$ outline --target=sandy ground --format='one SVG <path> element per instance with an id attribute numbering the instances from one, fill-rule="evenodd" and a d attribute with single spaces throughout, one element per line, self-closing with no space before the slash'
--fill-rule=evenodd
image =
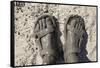
<path id="1" fill-rule="evenodd" d="M 61 33 L 61 35 L 60 39 L 62 43 L 62 46 L 64 46 L 64 41 L 65 43 L 63 33 L 65 20 L 71 15 L 74 14 L 74 15 L 77 14 L 83 17 L 83 18 L 85 22 L 85 28 L 88 35 L 88 40 L 86 45 L 87 55 L 88 59 L 91 61 L 96 61 L 96 7 L 81 6 L 63 5 L 57 5 L 51 4 L 45 5 L 47 4 L 30 3 L 25 3 L 25 6 L 19 7 L 20 6 L 15 6 L 15 21 L 14 19 L 15 23 L 15 33 L 14 31 L 15 39 L 15 64 L 16 66 L 31 65 L 41 64 L 42 62 L 42 60 L 40 56 L 39 55 L 39 51 L 35 49 L 38 48 L 35 44 L 34 39 L 32 36 L 33 33 L 34 23 L 38 16 L 43 14 L 44 12 L 48 10 L 48 14 L 49 13 L 57 18 L 59 23 L 59 29 Z"/>

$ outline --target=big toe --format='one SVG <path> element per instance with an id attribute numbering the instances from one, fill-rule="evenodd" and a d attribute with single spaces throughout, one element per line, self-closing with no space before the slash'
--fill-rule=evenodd
<path id="1" fill-rule="evenodd" d="M 52 20 L 48 17 L 47 16 L 46 21 L 47 27 L 53 27 L 53 25 Z"/>

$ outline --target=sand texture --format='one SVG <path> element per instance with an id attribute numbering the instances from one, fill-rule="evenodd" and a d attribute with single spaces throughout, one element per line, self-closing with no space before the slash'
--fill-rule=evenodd
<path id="1" fill-rule="evenodd" d="M 64 23 L 65 23 L 67 18 L 71 15 L 73 14 L 74 15 L 79 15 L 84 19 L 85 23 L 85 27 L 88 37 L 87 43 L 86 46 L 87 55 L 86 55 L 90 61 L 96 61 L 96 56 L 97 58 L 96 53 L 96 7 L 80 6 L 68 5 L 48 4 L 32 3 L 25 3 L 25 5 L 23 6 L 19 6 L 15 5 L 15 9 L 14 7 L 15 13 L 14 12 L 15 17 L 14 22 L 15 26 L 15 30 L 14 34 L 15 38 L 15 64 L 16 66 L 31 65 L 37 65 L 42 64 L 42 60 L 39 54 L 39 51 L 36 49 L 38 48 L 35 44 L 35 39 L 31 36 L 35 33 L 33 32 L 34 24 L 34 23 L 38 16 L 42 15 L 44 12 L 48 11 L 49 14 L 53 16 L 55 16 L 59 23 L 59 29 L 61 33 L 60 39 L 62 44 L 61 46 L 64 46 L 64 36 L 63 32 L 64 28 Z"/>

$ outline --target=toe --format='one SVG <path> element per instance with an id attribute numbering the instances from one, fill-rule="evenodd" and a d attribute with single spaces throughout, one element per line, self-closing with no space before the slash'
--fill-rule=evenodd
<path id="1" fill-rule="evenodd" d="M 35 27 L 34 31 L 37 32 L 39 31 L 39 25 L 38 23 Z"/>
<path id="2" fill-rule="evenodd" d="M 76 24 L 76 28 L 78 31 L 79 26 L 79 22 L 77 22 Z"/>
<path id="3" fill-rule="evenodd" d="M 81 30 L 81 26 L 79 21 L 78 28 L 79 32 Z"/>
<path id="4" fill-rule="evenodd" d="M 42 20 L 43 25 L 43 29 L 47 28 L 46 27 L 46 19 L 44 17 Z"/>
<path id="5" fill-rule="evenodd" d="M 43 25 L 42 20 L 39 20 L 39 24 L 40 28 L 38 29 L 42 30 L 43 28 L 43 27 L 42 23 Z"/>
<path id="6" fill-rule="evenodd" d="M 75 28 L 76 26 L 76 20 L 73 19 L 70 23 L 71 27 Z"/>
<path id="7" fill-rule="evenodd" d="M 78 23 L 80 23 L 79 27 L 80 25 L 80 30 L 79 28 L 80 32 L 83 30 L 84 30 L 83 27 L 84 26 L 82 22 L 82 21 Z"/>
<path id="8" fill-rule="evenodd" d="M 50 18 L 46 18 L 46 21 L 47 27 L 51 27 L 52 26 L 52 22 Z"/>

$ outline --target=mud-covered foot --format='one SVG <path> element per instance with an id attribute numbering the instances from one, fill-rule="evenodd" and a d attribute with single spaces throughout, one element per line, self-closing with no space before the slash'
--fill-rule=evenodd
<path id="1" fill-rule="evenodd" d="M 56 40 L 55 34 L 55 30 L 56 26 L 55 23 L 56 25 L 55 21 L 52 16 L 48 15 L 49 14 L 45 14 L 41 16 L 37 19 L 37 20 L 35 24 L 34 33 L 35 31 L 35 37 L 37 41 L 36 43 L 40 46 L 41 56 L 43 60 L 43 64 L 55 64 L 57 59 L 56 56 L 57 58 L 57 48 L 56 50 L 57 47 L 56 42 L 55 38 Z"/>
<path id="2" fill-rule="evenodd" d="M 83 20 L 80 16 L 76 15 L 72 15 L 72 17 L 71 15 L 67 21 L 66 25 L 65 26 L 64 34 L 65 38 L 65 42 L 64 47 L 65 45 L 64 50 L 64 58 L 66 63 L 72 63 L 79 62 L 79 50 L 80 52 L 79 47 L 81 43 L 83 38 L 82 37 L 84 32 L 85 26 Z"/>

